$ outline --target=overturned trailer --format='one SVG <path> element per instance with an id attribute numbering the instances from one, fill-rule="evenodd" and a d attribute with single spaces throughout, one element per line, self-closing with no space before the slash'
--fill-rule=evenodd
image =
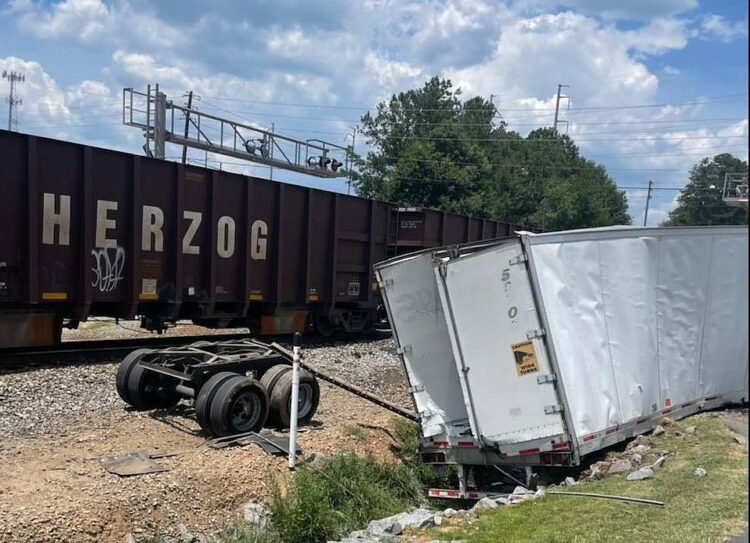
<path id="1" fill-rule="evenodd" d="M 422 427 L 421 456 L 427 463 L 459 465 L 459 491 L 431 490 L 434 497 L 479 498 L 484 493 L 467 490 L 464 466 L 524 467 L 577 465 L 585 455 L 652 429 L 665 417 L 677 418 L 729 403 L 748 399 L 748 227 L 652 228 L 619 227 L 544 234 L 521 233 L 521 237 L 413 253 L 376 264 L 376 273 Z"/>

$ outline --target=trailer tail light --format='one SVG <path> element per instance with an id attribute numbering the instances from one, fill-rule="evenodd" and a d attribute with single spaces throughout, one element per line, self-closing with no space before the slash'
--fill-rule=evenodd
<path id="1" fill-rule="evenodd" d="M 422 453 L 421 457 L 424 463 L 445 463 L 446 459 L 445 453 L 441 452 L 430 452 L 428 453 Z"/>

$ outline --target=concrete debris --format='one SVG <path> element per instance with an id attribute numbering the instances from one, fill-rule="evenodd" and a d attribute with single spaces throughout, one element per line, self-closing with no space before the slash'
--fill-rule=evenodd
<path id="1" fill-rule="evenodd" d="M 625 458 L 621 458 L 611 463 L 607 471 L 608 475 L 613 475 L 623 473 L 630 471 L 633 467 L 629 459 Z"/>
<path id="2" fill-rule="evenodd" d="M 649 452 L 650 451 L 650 447 L 644 444 L 640 444 L 636 446 L 634 446 L 631 450 L 631 452 L 635 454 L 643 455 Z"/>
<path id="3" fill-rule="evenodd" d="M 629 481 L 634 481 L 648 479 L 653 477 L 654 473 L 651 467 L 646 466 L 640 469 L 629 474 L 626 478 Z"/>
<path id="4" fill-rule="evenodd" d="M 685 434 L 692 435 L 696 434 L 696 426 L 689 426 L 683 430 Z"/>
<path id="5" fill-rule="evenodd" d="M 578 483 L 573 477 L 567 476 L 564 481 L 564 485 L 569 487 L 577 485 Z"/>
<path id="6" fill-rule="evenodd" d="M 675 421 L 672 419 L 668 417 L 664 417 L 662 421 L 662 425 L 665 426 L 671 426 L 676 425 Z"/>
<path id="7" fill-rule="evenodd" d="M 353 542 L 364 543 L 374 542 L 381 543 L 385 543 L 397 540 L 397 536 L 407 529 L 414 529 L 430 527 L 435 525 L 435 513 L 428 510 L 420 508 L 409 512 L 405 512 L 381 519 L 371 521 L 366 529 L 353 532 L 347 537 L 341 540 L 344 543 L 349 543 Z"/>
<path id="8" fill-rule="evenodd" d="M 487 509 L 492 509 L 498 507 L 498 504 L 494 498 L 485 497 L 480 500 L 472 507 L 472 511 L 479 511 Z"/>
<path id="9" fill-rule="evenodd" d="M 747 439 L 743 436 L 738 434 L 734 434 L 733 437 L 736 443 L 740 444 L 741 445 L 746 445 L 747 443 Z"/>
<path id="10" fill-rule="evenodd" d="M 306 458 L 305 462 L 309 464 L 317 464 L 325 460 L 326 456 L 324 453 L 318 451 L 314 451 Z"/>
<path id="11" fill-rule="evenodd" d="M 630 456 L 632 463 L 636 464 L 640 464 L 642 462 L 643 458 L 641 454 L 635 453 Z"/>
<path id="12" fill-rule="evenodd" d="M 697 477 L 704 477 L 707 475 L 707 471 L 703 468 L 702 467 L 699 467 L 694 471 L 694 475 Z"/>
<path id="13" fill-rule="evenodd" d="M 663 426 L 662 425 L 658 425 L 653 429 L 652 434 L 653 436 L 657 436 L 663 434 L 664 434 L 665 431 Z"/>
<path id="14" fill-rule="evenodd" d="M 442 513 L 443 516 L 447 518 L 451 518 L 457 515 L 458 511 L 452 508 L 446 508 Z"/>
<path id="15" fill-rule="evenodd" d="M 181 538 L 184 543 L 196 543 L 198 540 L 196 536 L 192 534 L 184 524 L 180 523 L 177 526 L 177 530 Z"/>
<path id="16" fill-rule="evenodd" d="M 512 495 L 521 495 L 534 494 L 534 491 L 533 491 L 521 486 L 516 486 L 512 493 Z"/>
<path id="17" fill-rule="evenodd" d="M 252 502 L 249 502 L 243 506 L 243 518 L 250 526 L 261 528 L 266 527 L 269 523 L 270 515 L 263 505 Z"/>

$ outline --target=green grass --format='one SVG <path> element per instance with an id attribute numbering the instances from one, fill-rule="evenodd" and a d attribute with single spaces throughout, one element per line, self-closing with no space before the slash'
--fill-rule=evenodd
<path id="1" fill-rule="evenodd" d="M 697 428 L 697 434 L 677 438 L 670 427 L 665 435 L 655 438 L 655 447 L 669 450 L 671 454 L 650 480 L 629 482 L 624 479 L 626 474 L 579 485 L 569 490 L 654 499 L 666 502 L 664 507 L 627 504 L 613 501 L 582 497 L 551 495 L 515 506 L 503 507 L 485 512 L 472 524 L 453 525 L 433 530 L 435 539 L 467 539 L 471 543 L 493 543 L 499 541 L 545 543 L 596 543 L 600 542 L 699 543 L 723 542 L 727 534 L 742 528 L 741 518 L 747 507 L 748 486 L 746 448 L 735 443 L 730 432 L 719 420 L 708 415 L 699 415 L 681 423 L 684 427 L 693 423 Z M 703 478 L 694 477 L 695 467 L 704 467 L 709 474 Z"/>
<path id="2" fill-rule="evenodd" d="M 354 438 L 359 441 L 363 441 L 365 438 L 365 434 L 363 428 L 359 426 L 355 425 L 351 425 L 344 427 L 344 433 Z"/>
<path id="3" fill-rule="evenodd" d="M 419 445 L 420 435 L 420 426 L 416 423 L 401 417 L 392 417 L 389 422 L 389 428 L 392 435 L 398 443 L 394 448 L 394 453 L 399 457 L 403 459 L 412 459 L 416 454 Z"/>
<path id="4" fill-rule="evenodd" d="M 274 484 L 269 506 L 276 537 L 286 543 L 316 543 L 333 539 L 354 530 L 364 528 L 370 520 L 385 517 L 398 513 L 423 500 L 423 489 L 414 470 L 405 464 L 382 462 L 348 453 L 330 456 L 314 467 L 302 465 L 289 480 L 284 493 L 278 483 Z"/>

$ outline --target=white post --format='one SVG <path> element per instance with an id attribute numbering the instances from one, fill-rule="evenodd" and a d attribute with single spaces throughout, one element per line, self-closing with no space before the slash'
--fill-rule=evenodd
<path id="1" fill-rule="evenodd" d="M 300 357 L 301 341 L 301 334 L 298 332 L 294 334 L 293 345 L 292 382 L 291 404 L 290 413 L 289 460 L 289 469 L 294 470 L 296 461 L 296 444 L 298 420 L 299 384 Z"/>

